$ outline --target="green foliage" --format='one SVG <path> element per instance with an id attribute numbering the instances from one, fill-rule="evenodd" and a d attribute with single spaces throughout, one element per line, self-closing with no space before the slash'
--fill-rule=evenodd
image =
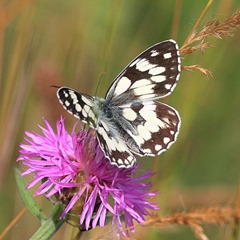
<path id="1" fill-rule="evenodd" d="M 24 179 L 21 175 L 20 171 L 17 169 L 15 169 L 15 176 L 17 185 L 22 199 L 25 205 L 25 206 L 31 214 L 35 217 L 36 217 L 42 222 L 46 221 L 47 218 L 40 207 L 37 204 L 31 194 L 26 188 L 26 184 Z"/>

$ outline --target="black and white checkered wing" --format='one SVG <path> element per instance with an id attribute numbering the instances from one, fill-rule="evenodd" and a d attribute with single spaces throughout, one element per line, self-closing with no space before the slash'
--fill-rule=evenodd
<path id="1" fill-rule="evenodd" d="M 64 87 L 60 87 L 57 92 L 57 96 L 60 102 L 64 108 L 66 110 L 71 114 L 82 121 L 89 124 L 92 128 L 96 126 L 96 117 L 92 109 L 94 105 L 94 101 L 93 97 L 90 96 L 85 94 L 82 94 L 70 88 Z"/>
<path id="2" fill-rule="evenodd" d="M 142 100 L 151 100 L 161 98 L 166 96 L 170 94 L 174 89 L 180 76 L 180 71 L 181 69 L 179 52 L 177 43 L 173 40 L 169 40 L 158 43 L 146 50 L 138 56 L 123 70 L 112 84 L 108 91 L 106 95 L 106 99 L 110 99 L 112 101 L 117 105 L 123 105 L 131 102 L 137 99 Z"/>
<path id="3" fill-rule="evenodd" d="M 131 129 L 126 127 L 126 133 L 125 140 L 128 134 L 134 141 L 134 146 L 130 148 L 136 154 L 140 156 L 154 156 L 159 155 L 166 150 L 175 142 L 179 132 L 180 124 L 180 118 L 177 111 L 171 107 L 165 104 L 159 102 L 153 101 L 145 101 L 141 102 L 134 102 L 127 107 L 122 108 L 123 118 L 127 119 L 131 125 Z"/>

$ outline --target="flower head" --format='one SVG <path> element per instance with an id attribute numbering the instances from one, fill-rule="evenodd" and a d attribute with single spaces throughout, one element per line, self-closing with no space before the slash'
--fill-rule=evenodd
<path id="1" fill-rule="evenodd" d="M 151 183 L 141 182 L 152 176 L 152 172 L 148 171 L 139 176 L 136 176 L 138 165 L 128 169 L 120 169 L 110 164 L 109 160 L 105 157 L 92 130 L 87 131 L 83 129 L 76 133 L 76 124 L 71 134 L 66 131 L 63 117 L 57 123 L 57 129 L 56 134 L 46 119 L 45 121 L 46 127 L 41 127 L 42 134 L 26 132 L 26 139 L 27 144 L 21 144 L 20 156 L 17 161 L 21 161 L 27 168 L 22 174 L 23 176 L 34 172 L 34 178 L 27 187 L 29 188 L 40 182 L 40 185 L 34 195 L 39 195 L 43 194 L 48 198 L 55 195 L 60 203 L 67 205 L 62 215 L 70 214 L 78 214 L 80 225 L 87 229 L 94 228 L 99 224 L 102 228 L 105 223 L 107 212 L 110 212 L 113 216 L 112 222 L 116 224 L 121 231 L 123 227 L 119 217 L 124 217 L 126 227 L 133 227 L 133 220 L 140 222 L 144 222 L 144 216 L 149 214 L 148 209 L 159 209 L 155 204 L 148 202 L 148 199 L 157 194 L 149 191 Z"/>

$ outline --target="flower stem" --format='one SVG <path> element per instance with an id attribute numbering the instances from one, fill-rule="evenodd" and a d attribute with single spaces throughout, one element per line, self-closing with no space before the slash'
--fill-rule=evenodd
<path id="1" fill-rule="evenodd" d="M 51 238 L 57 231 L 67 219 L 67 217 L 60 219 L 59 218 L 65 206 L 58 204 L 57 203 L 54 207 L 52 214 L 52 216 L 46 220 L 30 239 L 31 240 L 44 240 L 51 239 Z"/>

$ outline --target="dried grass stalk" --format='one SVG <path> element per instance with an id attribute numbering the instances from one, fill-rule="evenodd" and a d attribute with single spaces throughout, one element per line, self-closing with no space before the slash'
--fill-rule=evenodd
<path id="1" fill-rule="evenodd" d="M 200 72 L 209 77 L 212 77 L 212 74 L 209 70 L 198 65 L 192 65 L 188 66 L 182 66 L 182 70 L 186 70 L 191 71 L 195 70 Z"/>
<path id="2" fill-rule="evenodd" d="M 151 226 L 156 226 L 160 228 L 165 228 L 174 225 L 185 225 L 190 227 L 194 231 L 195 235 L 198 239 L 205 240 L 209 238 L 205 234 L 203 229 L 202 224 L 215 224 L 220 225 L 226 224 L 233 223 L 240 220 L 240 209 L 234 209 L 230 207 L 223 208 L 217 207 L 208 207 L 210 208 L 195 209 L 189 212 L 183 212 L 175 213 L 167 217 L 160 218 L 158 215 L 153 215 L 152 218 L 139 225 L 144 227 Z"/>
<path id="3" fill-rule="evenodd" d="M 205 40 L 209 37 L 214 37 L 220 39 L 224 37 L 229 37 L 233 36 L 234 29 L 235 30 L 240 28 L 240 11 L 237 11 L 233 14 L 222 23 L 215 19 L 213 19 L 206 24 L 203 28 L 203 29 L 198 32 L 195 28 L 191 32 L 181 48 L 180 47 L 180 52 L 181 56 L 185 55 L 186 54 L 190 54 L 198 50 L 202 51 L 202 52 L 206 49 L 213 47 Z M 197 65 L 194 65 L 190 66 L 183 66 L 182 70 L 196 70 L 208 76 L 212 76 L 210 71 Z"/>
<path id="4" fill-rule="evenodd" d="M 238 10 L 228 18 L 222 23 L 219 22 L 219 20 L 213 19 L 208 22 L 203 28 L 200 32 L 194 31 L 190 34 L 180 50 L 181 55 L 188 54 L 189 54 L 197 50 L 201 50 L 202 51 L 203 49 L 211 47 L 208 43 L 205 42 L 207 37 L 214 37 L 220 39 L 224 37 L 232 37 L 235 30 L 240 28 L 240 11 Z M 198 42 L 195 46 L 190 46 L 191 44 Z"/>

